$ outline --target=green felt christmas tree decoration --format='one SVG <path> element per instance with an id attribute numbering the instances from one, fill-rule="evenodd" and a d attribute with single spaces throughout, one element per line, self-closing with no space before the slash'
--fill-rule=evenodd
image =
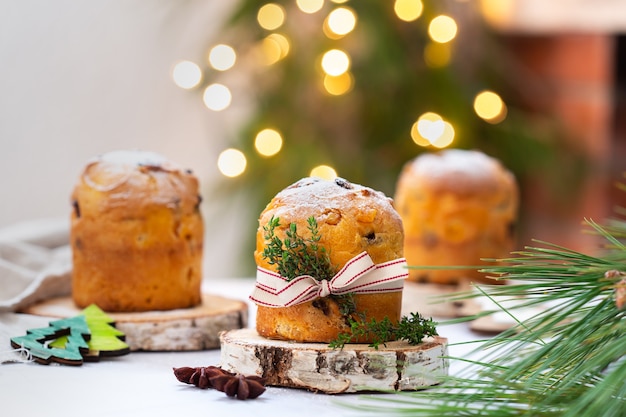
<path id="1" fill-rule="evenodd" d="M 27 349 L 34 360 L 39 363 L 46 364 L 53 362 L 70 365 L 81 365 L 83 362 L 83 353 L 88 352 L 89 348 L 87 342 L 91 334 L 84 316 L 78 316 L 70 318 L 63 319 L 50 322 L 48 327 L 27 330 L 27 334 L 23 336 L 11 338 L 11 344 L 14 349 Z M 66 336 L 66 342 L 64 348 L 51 347 L 47 342 L 61 336 Z"/>
<path id="2" fill-rule="evenodd" d="M 114 327 L 114 320 L 105 313 L 96 305 L 92 304 L 83 310 L 82 313 L 91 332 L 91 336 L 87 343 L 89 351 L 83 354 L 84 360 L 89 361 L 97 361 L 101 357 L 119 356 L 124 355 L 130 352 L 129 345 L 124 342 L 125 334 Z M 68 340 L 68 336 L 63 336 L 50 343 L 50 346 L 63 349 L 67 346 Z"/>

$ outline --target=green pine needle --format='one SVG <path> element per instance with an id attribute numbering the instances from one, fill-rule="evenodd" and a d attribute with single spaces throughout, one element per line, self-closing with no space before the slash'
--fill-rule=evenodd
<path id="1" fill-rule="evenodd" d="M 484 287 L 475 291 L 455 294 L 451 299 L 458 300 L 486 296 L 493 301 L 499 300 L 516 301 L 514 307 L 505 307 L 506 303 L 497 303 L 498 309 L 480 315 L 503 311 L 515 318 L 517 309 L 542 306 L 541 312 L 494 337 L 480 342 L 477 351 L 483 358 L 474 362 L 455 357 L 449 359 L 468 363 L 461 376 L 448 377 L 442 385 L 418 392 L 402 393 L 393 397 L 367 397 L 356 408 L 385 415 L 398 414 L 414 416 L 546 416 L 572 417 L 626 416 L 626 329 L 625 310 L 616 306 L 616 286 L 626 271 L 626 248 L 618 238 L 626 235 L 626 223 L 612 222 L 609 227 L 603 227 L 592 221 L 587 221 L 593 233 L 603 236 L 608 243 L 606 255 L 595 257 L 543 242 L 541 247 L 529 247 L 497 265 L 483 270 L 495 277 L 510 280 L 511 284 Z"/>

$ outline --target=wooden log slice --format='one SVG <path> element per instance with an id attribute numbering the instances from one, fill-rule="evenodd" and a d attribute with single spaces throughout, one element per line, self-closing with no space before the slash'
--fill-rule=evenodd
<path id="1" fill-rule="evenodd" d="M 421 283 L 406 281 L 404 285 L 403 293 L 402 314 L 407 315 L 411 312 L 418 312 L 425 317 L 436 317 L 440 318 L 463 317 L 470 316 L 480 312 L 480 304 L 474 299 L 469 299 L 453 301 L 449 299 L 460 292 L 471 291 L 471 287 L 468 281 L 464 281 L 460 284 L 456 285 L 447 285 L 428 283 Z"/>
<path id="2" fill-rule="evenodd" d="M 246 375 L 257 375 L 265 378 L 268 385 L 299 388 L 332 394 L 367 391 L 391 390 L 398 391 L 415 390 L 439 384 L 441 377 L 448 374 L 447 339 L 442 337 L 429 338 L 423 343 L 413 346 L 401 341 L 390 342 L 376 350 L 365 344 L 348 344 L 342 349 L 333 349 L 322 343 L 300 343 L 267 339 L 258 335 L 256 330 L 248 328 L 228 331 L 221 334 L 221 368 Z"/>
<path id="3" fill-rule="evenodd" d="M 189 351 L 219 348 L 220 344 L 219 334 L 223 331 L 246 327 L 248 323 L 248 308 L 246 302 L 209 294 L 202 294 L 202 304 L 193 308 L 162 311 L 154 311 L 130 313 L 107 313 L 115 322 L 115 327 L 125 333 L 125 341 L 133 351 L 143 350 L 148 351 Z M 81 314 L 81 310 L 76 307 L 71 297 L 62 297 L 48 300 L 25 309 L 25 313 L 42 316 L 58 318 L 67 318 Z"/>

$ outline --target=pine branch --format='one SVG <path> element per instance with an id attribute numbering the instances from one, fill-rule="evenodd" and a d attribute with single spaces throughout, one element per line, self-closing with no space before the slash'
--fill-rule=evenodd
<path id="1" fill-rule="evenodd" d="M 492 314 L 501 310 L 514 317 L 517 309 L 532 306 L 544 306 L 539 313 L 491 339 L 480 342 L 477 352 L 483 355 L 481 360 L 469 362 L 464 376 L 448 377 L 443 385 L 422 392 L 403 395 L 391 408 L 377 397 L 368 398 L 369 403 L 357 408 L 364 410 L 389 414 L 420 416 L 451 416 L 455 415 L 478 416 L 549 416 L 570 417 L 623 416 L 626 409 L 626 337 L 626 311 L 616 305 L 616 292 L 626 272 L 626 248 L 616 236 L 626 234 L 626 223 L 612 223 L 610 231 L 619 228 L 620 233 L 614 235 L 607 229 L 589 220 L 588 225 L 607 240 L 607 252 L 599 257 L 588 256 L 559 246 L 547 244 L 543 247 L 527 248 L 516 257 L 504 260 L 502 265 L 487 267 L 484 271 L 514 282 L 503 286 L 486 286 L 479 291 L 456 294 L 453 299 L 458 300 L 487 295 L 492 300 L 516 300 L 512 307 L 498 302 L 499 309 L 482 314 Z M 464 363 L 464 358 L 450 358 Z"/>

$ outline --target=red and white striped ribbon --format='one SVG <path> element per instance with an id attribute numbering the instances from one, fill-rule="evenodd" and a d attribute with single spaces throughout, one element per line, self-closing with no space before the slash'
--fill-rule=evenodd
<path id="1" fill-rule="evenodd" d="M 407 261 L 402 258 L 375 265 L 367 252 L 362 252 L 347 262 L 345 266 L 330 280 L 318 280 L 311 276 L 305 275 L 289 280 L 275 272 L 259 267 L 257 269 L 256 284 L 250 299 L 257 304 L 268 307 L 285 307 L 300 304 L 321 297 L 325 297 L 331 294 L 339 295 L 349 293 L 367 294 L 402 291 L 404 281 L 408 276 Z"/>

